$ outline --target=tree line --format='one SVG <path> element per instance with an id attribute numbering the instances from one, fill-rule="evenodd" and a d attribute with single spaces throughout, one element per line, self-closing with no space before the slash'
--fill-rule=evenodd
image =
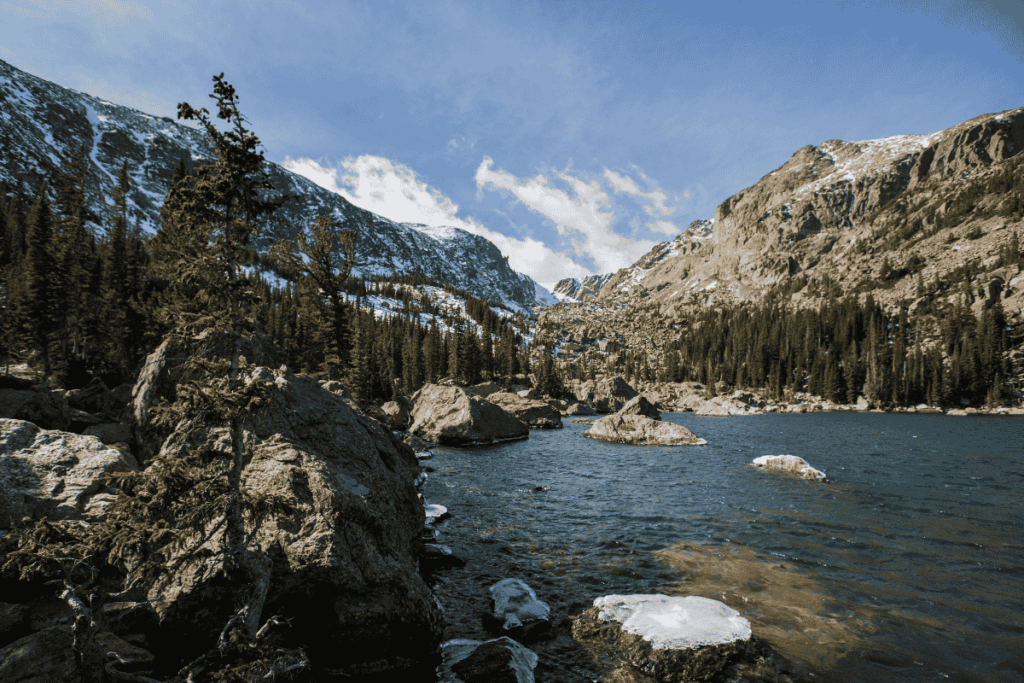
<path id="1" fill-rule="evenodd" d="M 133 380 L 144 359 L 172 328 L 176 318 L 189 317 L 198 329 L 209 322 L 207 298 L 183 280 L 175 254 L 182 249 L 183 222 L 191 219 L 185 214 L 181 196 L 203 182 L 184 158 L 176 167 L 155 235 L 144 234 L 129 209 L 131 174 L 127 160 L 121 167 L 109 218 L 98 236 L 88 225 L 90 214 L 85 191 L 85 150 L 80 150 L 54 178 L 23 178 L 14 185 L 0 185 L 0 346 L 5 364 L 28 362 L 40 375 L 72 389 L 100 376 L 109 387 Z M 387 399 L 448 377 L 466 385 L 491 379 L 507 382 L 530 367 L 523 340 L 531 322 L 521 313 L 417 274 L 353 277 L 355 235 L 322 216 L 293 241 L 276 245 L 269 255 L 246 251 L 234 285 L 250 292 L 249 306 L 254 327 L 271 341 L 278 358 L 295 371 L 346 382 L 360 400 Z M 461 299 L 464 313 L 440 306 L 440 291 Z M 391 313 L 385 316 L 373 312 L 372 296 L 393 300 Z"/>
<path id="2" fill-rule="evenodd" d="M 651 368 L 646 361 L 627 354 L 624 362 L 627 375 L 664 381 L 688 381 L 764 390 L 772 399 L 782 399 L 804 391 L 835 402 L 854 403 L 860 395 L 877 405 L 908 406 L 919 404 L 954 405 L 964 400 L 974 404 L 999 405 L 1013 395 L 1012 368 L 1005 353 L 1011 342 L 1006 316 L 998 299 L 976 315 L 971 310 L 967 293 L 961 293 L 943 314 L 937 328 L 924 325 L 924 315 L 911 315 L 906 305 L 887 311 L 869 295 L 862 303 L 857 297 L 827 298 L 820 307 L 794 310 L 778 300 L 705 310 L 694 317 L 685 333 L 666 347 L 663 366 Z"/>

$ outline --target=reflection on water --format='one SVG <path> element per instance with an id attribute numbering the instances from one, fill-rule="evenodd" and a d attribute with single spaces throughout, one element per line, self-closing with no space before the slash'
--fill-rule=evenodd
<path id="1" fill-rule="evenodd" d="M 441 586 L 454 637 L 475 637 L 479 617 L 454 607 L 481 592 L 480 586 L 516 572 L 534 586 L 563 619 L 599 595 L 660 592 L 721 599 L 753 621 L 755 633 L 816 674 L 810 679 L 861 683 L 919 681 L 1024 682 L 1024 499 L 1024 421 L 1019 418 L 949 418 L 942 416 L 830 414 L 774 415 L 740 419 L 700 418 L 688 413 L 664 416 L 708 440 L 706 446 L 648 448 L 596 442 L 583 437 L 584 425 L 567 424 L 565 429 L 531 433 L 530 440 L 481 449 L 438 449 L 426 490 L 428 499 L 446 506 L 455 517 L 445 523 L 443 541 L 471 561 L 465 570 L 449 572 Z M 597 680 L 569 642 L 537 646 L 551 681 Z M 753 458 L 769 454 L 795 454 L 829 475 L 829 484 L 804 481 L 751 467 Z M 576 669 L 575 679 L 560 672 Z"/>

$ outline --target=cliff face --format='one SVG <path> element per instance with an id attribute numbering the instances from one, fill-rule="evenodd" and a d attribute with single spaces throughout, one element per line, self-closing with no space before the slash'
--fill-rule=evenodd
<path id="1" fill-rule="evenodd" d="M 930 135 L 910 135 L 858 142 L 829 141 L 797 150 L 787 162 L 752 186 L 721 202 L 712 221 L 697 222 L 670 242 L 660 244 L 634 265 L 610 275 L 588 304 L 616 312 L 611 316 L 569 309 L 583 304 L 563 303 L 544 312 L 537 329 L 555 330 L 556 322 L 575 318 L 605 321 L 596 338 L 613 338 L 645 315 L 644 334 L 636 336 L 634 351 L 657 355 L 662 330 L 669 335 L 699 307 L 762 300 L 772 287 L 784 289 L 795 305 L 812 305 L 827 293 L 870 295 L 885 305 L 912 304 L 922 298 L 918 286 L 969 268 L 968 290 L 976 309 L 999 297 L 1011 320 L 1021 321 L 1024 310 L 1024 283 L 1018 266 L 1001 263 L 1000 253 L 1024 234 L 1024 107 L 995 114 L 987 114 Z M 565 330 L 563 343 L 581 331 L 571 327 Z M 926 297 L 947 297 L 949 293 L 928 293 Z M 615 318 L 631 321 L 617 326 Z"/>
<path id="2" fill-rule="evenodd" d="M 131 180 L 129 203 L 132 218 L 144 232 L 155 232 L 159 224 L 159 211 L 168 190 L 174 167 L 183 158 L 195 164 L 214 158 L 214 151 L 203 132 L 166 118 L 156 117 L 45 81 L 0 61 L 0 181 L 14 187 L 21 179 L 34 187 L 39 176 L 51 177 L 81 149 L 85 152 L 87 171 L 86 191 L 91 229 L 101 234 L 113 208 L 109 204 L 122 163 L 127 162 Z M 456 229 L 397 223 L 362 209 L 276 164 L 267 161 L 266 169 L 276 195 L 288 195 L 289 199 L 264 227 L 257 248 L 265 249 L 279 239 L 292 239 L 322 214 L 332 215 L 341 227 L 357 231 L 357 265 L 353 274 L 419 274 L 524 311 L 555 300 L 530 277 L 514 272 L 496 246 L 484 238 Z"/>

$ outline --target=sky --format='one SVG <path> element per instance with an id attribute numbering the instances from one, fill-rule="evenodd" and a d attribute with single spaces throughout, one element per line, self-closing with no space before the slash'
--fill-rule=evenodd
<path id="1" fill-rule="evenodd" d="M 658 242 L 670 240 L 694 220 L 713 218 L 716 206 L 780 166 L 799 148 L 831 139 L 855 141 L 905 134 L 929 134 L 979 115 L 1024 106 L 1024 3 L 976 0 L 680 2 L 515 1 L 183 0 L 0 0 L 0 59 L 37 76 L 154 115 L 175 117 L 179 101 L 209 107 L 213 75 L 223 73 L 239 94 L 242 109 L 272 160 L 391 220 L 458 227 L 491 239 L 518 269 L 551 290 L 560 278 L 608 273 L 632 264 Z"/>

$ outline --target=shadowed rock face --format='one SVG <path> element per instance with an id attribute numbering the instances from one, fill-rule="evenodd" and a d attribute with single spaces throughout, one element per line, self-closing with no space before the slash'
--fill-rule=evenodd
<path id="1" fill-rule="evenodd" d="M 641 415 L 656 420 L 661 420 L 661 414 L 655 406 L 642 395 L 638 395 L 627 402 L 616 414 L 621 415 Z"/>
<path id="2" fill-rule="evenodd" d="M 264 613 L 293 617 L 291 637 L 307 646 L 310 659 L 322 667 L 345 674 L 381 672 L 407 667 L 428 656 L 440 641 L 443 625 L 441 610 L 418 571 L 419 538 L 424 524 L 424 509 L 414 483 L 421 472 L 412 450 L 397 440 L 385 426 L 349 408 L 343 400 L 307 376 L 259 368 L 249 371 L 249 378 L 270 383 L 270 400 L 251 412 L 243 424 L 244 440 L 252 456 L 243 473 L 243 486 L 251 496 L 276 498 L 282 507 L 267 517 L 256 538 L 259 547 L 273 560 L 270 591 Z M 220 630 L 232 611 L 230 584 L 219 568 L 196 560 L 149 592 L 164 629 L 193 631 Z M 228 450 L 230 441 L 222 426 L 183 423 L 166 439 L 158 458 L 173 458 L 196 449 Z"/>
<path id="3" fill-rule="evenodd" d="M 427 440 L 446 445 L 463 446 L 488 444 L 504 440 L 527 438 L 529 434 L 526 424 L 493 403 L 475 396 L 471 396 L 458 387 L 449 387 L 427 384 L 412 396 L 413 405 L 411 433 Z"/>

